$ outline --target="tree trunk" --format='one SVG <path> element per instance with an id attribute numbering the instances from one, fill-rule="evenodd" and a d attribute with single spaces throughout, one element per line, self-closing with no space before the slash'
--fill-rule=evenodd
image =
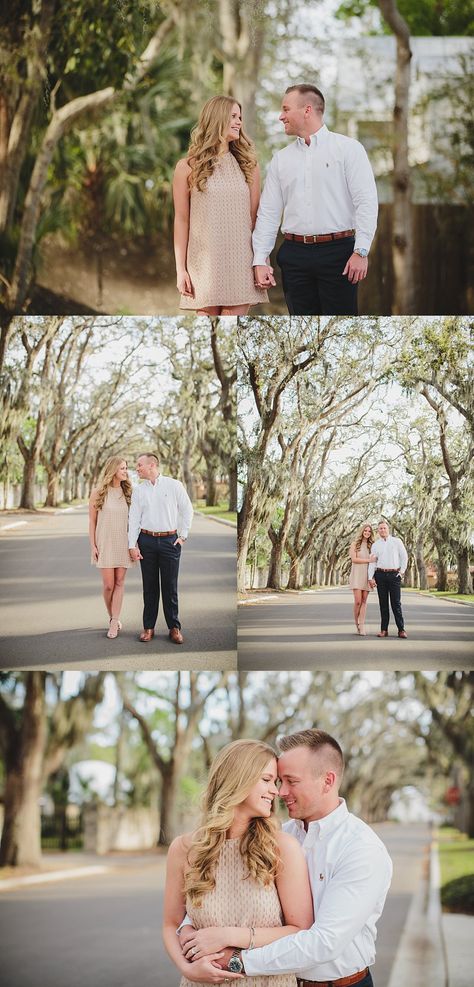
<path id="1" fill-rule="evenodd" d="M 283 545 L 280 539 L 274 535 L 272 542 L 272 546 L 269 564 L 267 583 L 267 588 L 272 588 L 277 590 L 281 590 L 281 571 L 282 563 Z"/>
<path id="2" fill-rule="evenodd" d="M 35 508 L 35 490 L 36 468 L 37 463 L 34 451 L 24 462 L 21 499 L 20 504 L 20 508 L 34 510 Z"/>
<path id="3" fill-rule="evenodd" d="M 60 476 L 55 472 L 51 472 L 48 474 L 47 489 L 47 493 L 44 505 L 46 507 L 57 507 L 59 502 L 59 490 Z"/>
<path id="4" fill-rule="evenodd" d="M 458 587 L 457 594 L 468 594 L 472 593 L 472 579 L 470 574 L 469 559 L 469 549 L 466 547 L 459 550 L 457 554 Z"/>
<path id="5" fill-rule="evenodd" d="M 238 500 L 237 468 L 238 467 L 234 459 L 230 465 L 228 470 L 229 492 L 229 511 L 237 512 Z"/>
<path id="6" fill-rule="evenodd" d="M 300 568 L 301 562 L 300 558 L 294 558 L 291 560 L 290 567 L 289 576 L 287 585 L 287 589 L 295 590 L 300 588 L 301 582 Z"/>
<path id="7" fill-rule="evenodd" d="M 399 12 L 395 0 L 378 0 L 382 14 L 395 35 L 397 56 L 396 62 L 395 101 L 393 119 L 393 189 L 394 195 L 392 252 L 394 272 L 394 291 L 393 314 L 411 314 L 415 312 L 415 299 L 412 202 L 411 177 L 408 156 L 408 133 L 411 49 L 409 27 Z"/>
<path id="8" fill-rule="evenodd" d="M 207 464 L 206 475 L 206 506 L 217 506 L 217 488 L 215 470 L 211 464 Z"/>
<path id="9" fill-rule="evenodd" d="M 423 551 L 424 544 L 424 540 L 421 535 L 417 540 L 415 551 L 417 569 L 420 589 L 424 590 L 428 589 L 428 583 L 426 571 L 426 568 Z"/>
<path id="10" fill-rule="evenodd" d="M 7 757 L 4 799 L 4 822 L 0 847 L 0 866 L 39 866 L 41 859 L 41 828 L 39 798 L 41 794 L 43 778 L 43 757 L 46 740 L 46 721 L 44 688 L 45 672 L 30 672 L 27 676 L 24 717 L 20 736 Z"/>

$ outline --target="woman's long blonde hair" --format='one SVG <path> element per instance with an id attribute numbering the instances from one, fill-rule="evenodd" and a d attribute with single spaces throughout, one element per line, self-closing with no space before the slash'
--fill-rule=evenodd
<path id="1" fill-rule="evenodd" d="M 237 103 L 241 109 L 240 103 L 232 97 L 224 96 L 214 96 L 206 102 L 201 111 L 197 124 L 191 133 L 191 139 L 187 159 L 191 170 L 188 179 L 189 188 L 203 191 L 209 178 L 213 173 L 221 148 L 227 137 L 231 118 L 232 106 Z M 229 149 L 236 159 L 245 177 L 247 183 L 251 185 L 257 161 L 252 142 L 241 128 L 239 139 L 229 142 Z"/>
<path id="2" fill-rule="evenodd" d="M 363 540 L 363 532 L 366 527 L 370 527 L 370 534 L 367 540 L 367 547 L 370 553 L 371 547 L 375 539 L 374 537 L 374 533 L 371 523 L 366 522 L 362 527 L 358 536 L 355 542 L 355 548 L 357 553 L 359 551 Z"/>
<path id="3" fill-rule="evenodd" d="M 244 801 L 266 767 L 270 759 L 276 757 L 272 748 L 263 742 L 251 740 L 237 740 L 225 746 L 213 761 L 202 803 L 202 825 L 193 835 L 188 855 L 189 869 L 185 876 L 184 891 L 194 905 L 200 905 L 204 895 L 215 887 L 215 872 L 220 852 L 226 838 L 226 833 L 233 821 L 235 808 Z M 245 861 L 249 876 L 265 887 L 274 881 L 278 869 L 279 859 L 277 836 L 278 825 L 273 815 L 268 818 L 252 818 L 249 827 L 240 839 L 240 851 Z"/>
<path id="4" fill-rule="evenodd" d="M 96 510 L 101 510 L 103 506 L 109 490 L 112 485 L 114 477 L 121 463 L 126 462 L 125 457 L 121 456 L 113 456 L 107 460 L 103 469 L 97 488 L 95 496 L 95 506 Z M 122 492 L 129 507 L 131 502 L 132 488 L 131 483 L 128 479 L 121 482 Z"/>

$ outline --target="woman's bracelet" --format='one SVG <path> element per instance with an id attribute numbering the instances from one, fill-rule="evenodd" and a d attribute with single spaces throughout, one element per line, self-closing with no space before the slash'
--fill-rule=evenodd
<path id="1" fill-rule="evenodd" d="M 250 950 L 254 948 L 255 936 L 255 929 L 252 927 L 249 928 L 250 935 L 250 939 L 249 944 L 247 948 Z"/>

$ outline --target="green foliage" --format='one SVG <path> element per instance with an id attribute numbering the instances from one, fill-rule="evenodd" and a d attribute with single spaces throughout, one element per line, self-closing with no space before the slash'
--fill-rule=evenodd
<path id="1" fill-rule="evenodd" d="M 471 36 L 474 32 L 474 12 L 472 0 L 397 0 L 397 6 L 400 13 L 407 22 L 412 35 L 419 36 Z M 343 20 L 352 17 L 362 17 L 369 7 L 381 9 L 379 3 L 375 0 L 343 0 L 336 13 L 337 17 Z M 390 34 L 390 30 L 383 20 L 384 31 Z"/>
<path id="2" fill-rule="evenodd" d="M 470 915 L 474 915 L 474 874 L 469 874 L 450 881 L 441 888 L 441 900 L 442 906 L 445 911 Z"/>

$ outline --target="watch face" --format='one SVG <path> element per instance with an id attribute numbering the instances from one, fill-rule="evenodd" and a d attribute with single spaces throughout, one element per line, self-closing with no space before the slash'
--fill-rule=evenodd
<path id="1" fill-rule="evenodd" d="M 229 971 L 235 973 L 241 973 L 243 970 L 243 964 L 241 959 L 236 955 L 232 955 L 229 961 L 228 966 Z"/>

